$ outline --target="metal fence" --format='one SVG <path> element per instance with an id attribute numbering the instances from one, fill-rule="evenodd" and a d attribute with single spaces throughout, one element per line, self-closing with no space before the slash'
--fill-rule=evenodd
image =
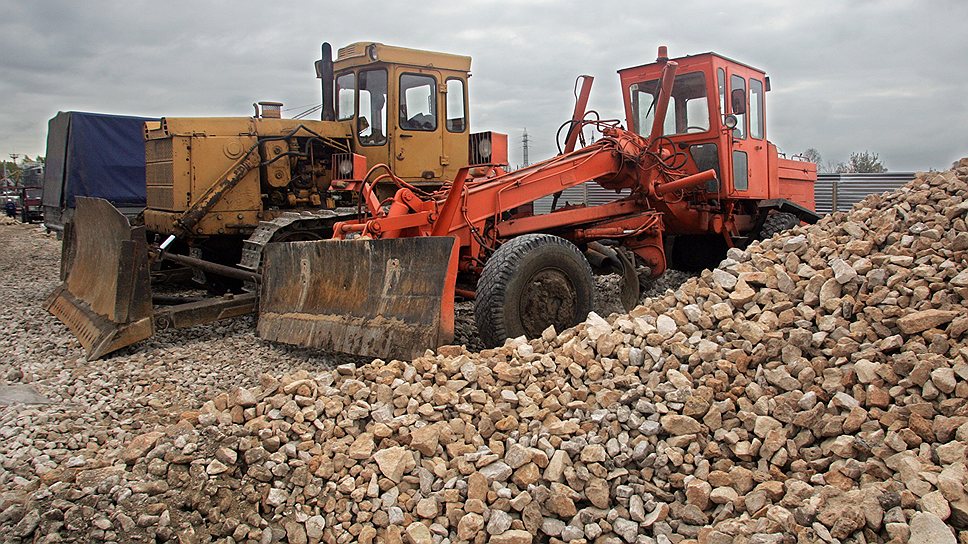
<path id="1" fill-rule="evenodd" d="M 556 209 L 568 204 L 577 205 L 582 204 L 593 206 L 605 204 L 624 197 L 630 193 L 630 189 L 623 189 L 619 191 L 605 189 L 596 183 L 592 182 L 588 182 L 563 190 L 556 204 Z M 534 208 L 536 214 L 545 214 L 550 212 L 553 199 L 552 195 L 535 201 Z"/>
<path id="2" fill-rule="evenodd" d="M 815 187 L 816 212 L 823 214 L 827 214 L 837 211 L 846 211 L 869 195 L 893 191 L 905 185 L 914 179 L 915 174 L 911 172 L 888 172 L 886 173 L 847 174 L 819 174 Z"/>
<path id="3" fill-rule="evenodd" d="M 913 172 L 888 172 L 873 174 L 819 174 L 815 187 L 816 212 L 827 215 L 833 211 L 846 211 L 869 195 L 896 190 L 913 180 L 915 175 Z M 584 204 L 590 206 L 604 204 L 623 197 L 629 193 L 627 189 L 617 192 L 605 189 L 593 182 L 588 182 L 562 191 L 557 203 L 557 207 L 569 204 Z M 535 201 L 535 213 L 540 214 L 550 213 L 553 198 L 549 196 Z"/>

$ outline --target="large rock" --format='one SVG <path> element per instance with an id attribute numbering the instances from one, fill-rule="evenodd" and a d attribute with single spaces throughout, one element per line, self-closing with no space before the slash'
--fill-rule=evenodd
<path id="1" fill-rule="evenodd" d="M 701 429 L 701 424 L 692 417 L 672 414 L 661 417 L 660 422 L 665 432 L 675 436 L 699 433 Z"/>
<path id="2" fill-rule="evenodd" d="M 154 431 L 139 435 L 130 441 L 120 453 L 119 458 L 127 464 L 132 464 L 139 460 L 153 448 L 157 442 L 165 434 L 162 432 Z"/>
<path id="3" fill-rule="evenodd" d="M 378 451 L 373 456 L 381 472 L 384 476 L 397 483 L 401 481 L 404 475 L 414 468 L 416 464 L 412 454 L 403 447 L 396 446 Z"/>
<path id="4" fill-rule="evenodd" d="M 509 530 L 502 534 L 492 536 L 487 540 L 491 544 L 531 544 L 533 540 L 533 536 L 530 532 L 522 530 Z"/>
<path id="5" fill-rule="evenodd" d="M 901 332 L 908 335 L 920 333 L 929 329 L 936 328 L 948 323 L 958 316 L 962 314 L 962 312 L 951 310 L 930 309 L 906 314 L 897 320 L 897 325 Z"/>
<path id="6" fill-rule="evenodd" d="M 910 537 L 909 544 L 957 544 L 957 541 L 951 529 L 935 514 L 923 512 L 917 512 L 912 518 L 910 524 Z"/>

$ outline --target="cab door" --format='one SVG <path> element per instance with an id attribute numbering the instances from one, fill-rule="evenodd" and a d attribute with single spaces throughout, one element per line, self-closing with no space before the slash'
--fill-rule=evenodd
<path id="1" fill-rule="evenodd" d="M 396 124 L 392 150 L 394 172 L 397 176 L 412 181 L 441 179 L 443 172 L 443 146 L 441 134 L 443 122 L 442 109 L 441 77 L 439 71 L 414 69 L 407 67 L 401 67 L 394 71 L 397 85 L 396 102 L 396 111 L 392 122 Z"/>
<path id="2" fill-rule="evenodd" d="M 729 110 L 737 119 L 737 126 L 732 132 L 731 158 L 730 156 L 733 197 L 759 199 L 768 197 L 768 184 L 767 143 L 765 133 L 764 105 L 762 80 L 734 68 L 726 70 L 729 92 L 726 98 Z"/>

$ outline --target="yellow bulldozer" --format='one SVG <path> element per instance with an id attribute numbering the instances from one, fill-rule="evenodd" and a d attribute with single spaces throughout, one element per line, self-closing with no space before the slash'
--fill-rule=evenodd
<path id="1" fill-rule="evenodd" d="M 497 168 L 507 163 L 506 136 L 494 133 L 470 134 L 467 92 L 471 61 L 467 56 L 395 47 L 373 42 L 359 42 L 339 49 L 335 61 L 329 44 L 324 44 L 315 70 L 323 88 L 320 120 L 282 119 L 280 102 L 258 102 L 253 117 L 199 118 L 168 117 L 145 124 L 147 206 L 139 220 L 131 222 L 104 200 L 79 198 L 73 222 L 66 227 L 62 263 L 62 284 L 49 297 L 45 306 L 71 329 L 93 360 L 153 335 L 157 330 L 191 326 L 255 311 L 263 251 L 269 243 L 330 239 L 334 223 L 362 218 L 361 192 L 340 180 L 376 179 L 372 197 L 382 201 L 406 185 L 419 193 L 434 191 L 468 165 Z M 192 298 L 162 294 L 151 284 L 190 277 L 204 281 L 210 296 Z M 381 165 L 364 172 L 366 165 Z"/>

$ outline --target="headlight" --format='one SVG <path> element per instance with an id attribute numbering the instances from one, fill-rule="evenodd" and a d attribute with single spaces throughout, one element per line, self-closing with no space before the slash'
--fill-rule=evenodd
<path id="1" fill-rule="evenodd" d="M 737 117 L 733 114 L 725 115 L 724 121 L 724 125 L 726 128 L 731 130 L 736 128 L 738 121 Z"/>
<path id="2" fill-rule="evenodd" d="M 377 59 L 377 52 L 376 45 L 372 44 L 367 47 L 367 52 L 368 56 L 372 61 L 376 61 Z"/>
<path id="3" fill-rule="evenodd" d="M 353 162 L 351 158 L 347 158 L 340 161 L 338 167 L 339 173 L 342 177 L 347 178 L 353 173 Z"/>
<path id="4" fill-rule="evenodd" d="M 489 159 L 491 155 L 492 149 L 491 143 L 489 139 L 482 139 L 478 144 L 478 152 L 480 157 L 484 159 Z"/>

